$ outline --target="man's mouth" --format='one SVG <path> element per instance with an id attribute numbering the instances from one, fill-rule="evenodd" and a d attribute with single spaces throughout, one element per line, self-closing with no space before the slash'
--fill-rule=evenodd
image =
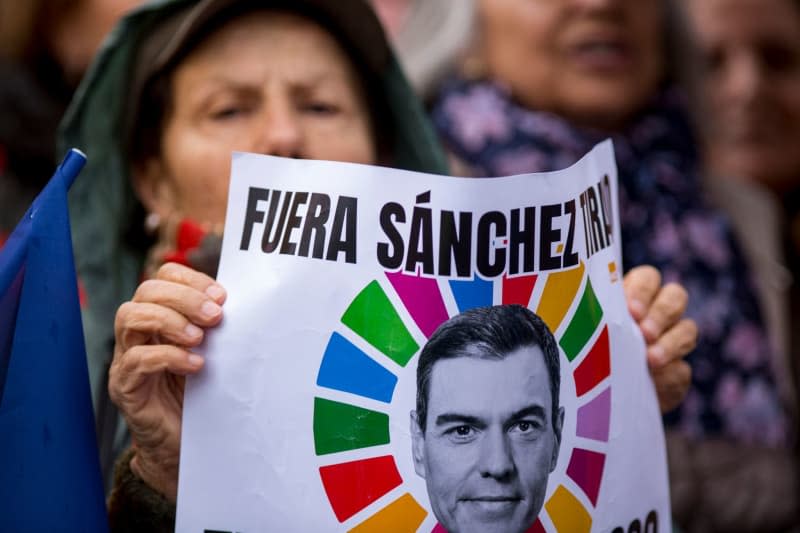
<path id="1" fill-rule="evenodd" d="M 523 499 L 514 495 L 487 495 L 483 496 L 471 497 L 461 501 L 480 514 L 489 519 L 502 517 L 512 512 Z"/>

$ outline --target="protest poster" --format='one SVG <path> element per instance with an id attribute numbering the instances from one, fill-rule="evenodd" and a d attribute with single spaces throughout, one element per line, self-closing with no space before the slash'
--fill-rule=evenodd
<path id="1" fill-rule="evenodd" d="M 639 331 L 627 311 L 622 288 L 616 174 L 611 141 L 604 142 L 568 170 L 491 179 L 453 178 L 361 165 L 235 154 L 219 277 L 228 292 L 223 323 L 207 336 L 204 371 L 186 380 L 176 531 L 486 532 L 671 531 L 663 429 Z M 418 364 L 423 371 L 418 399 Z"/>

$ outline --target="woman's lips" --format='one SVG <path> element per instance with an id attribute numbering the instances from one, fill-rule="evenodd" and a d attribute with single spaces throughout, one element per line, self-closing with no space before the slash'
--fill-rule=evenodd
<path id="1" fill-rule="evenodd" d="M 569 47 L 569 58 L 581 68 L 593 71 L 609 73 L 629 72 L 633 65 L 633 52 L 630 46 L 620 40 L 604 39 L 593 39 L 584 41 Z"/>

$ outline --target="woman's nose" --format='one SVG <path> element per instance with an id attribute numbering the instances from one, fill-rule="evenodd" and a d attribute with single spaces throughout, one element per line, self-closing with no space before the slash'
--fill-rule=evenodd
<path id="1" fill-rule="evenodd" d="M 256 131 L 254 135 L 256 139 L 254 149 L 258 153 L 286 157 L 303 157 L 302 148 L 303 133 L 300 118 L 288 97 L 272 96 L 264 107 L 261 120 L 255 125 Z"/>
<path id="2" fill-rule="evenodd" d="M 616 8 L 625 2 L 622 0 L 569 0 L 573 6 L 588 9 L 603 9 Z M 637 2 L 642 0 L 633 0 Z"/>
<path id="3" fill-rule="evenodd" d="M 763 72 L 756 58 L 752 54 L 739 53 L 735 54 L 731 54 L 729 58 L 725 75 L 725 90 L 729 97 L 741 101 L 748 101 L 757 97 L 762 87 L 763 81 Z"/>

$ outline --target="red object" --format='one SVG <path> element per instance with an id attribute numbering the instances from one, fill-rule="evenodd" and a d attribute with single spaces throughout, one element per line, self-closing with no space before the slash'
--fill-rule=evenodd
<path id="1" fill-rule="evenodd" d="M 88 305 L 88 299 L 87 294 L 83 285 L 79 277 L 77 282 L 79 301 L 79 305 L 81 309 L 86 309 Z"/>
<path id="2" fill-rule="evenodd" d="M 609 339 L 607 326 L 603 326 L 603 330 L 588 354 L 575 371 L 574 376 L 576 387 L 576 395 L 580 396 L 591 390 L 601 381 L 610 375 L 610 358 Z"/>
<path id="3" fill-rule="evenodd" d="M 176 233 L 176 250 L 172 252 L 165 254 L 164 258 L 165 262 L 173 262 L 189 266 L 188 257 L 188 253 L 199 247 L 202 241 L 208 233 L 201 225 L 189 219 L 184 219 L 178 225 Z"/>
<path id="4" fill-rule="evenodd" d="M 579 448 L 573 449 L 567 472 L 568 476 L 573 479 L 588 497 L 593 506 L 596 506 L 603 474 L 605 458 L 605 454 Z"/>
<path id="5" fill-rule="evenodd" d="M 190 250 L 198 247 L 208 232 L 200 225 L 189 219 L 185 219 L 179 223 L 177 231 L 177 250 Z"/>
<path id="6" fill-rule="evenodd" d="M 546 533 L 546 532 L 539 519 L 537 519 L 535 523 L 525 532 L 527 533 Z"/>
<path id="7" fill-rule="evenodd" d="M 502 290 L 502 301 L 503 305 L 518 304 L 527 307 L 530 301 L 531 295 L 537 279 L 537 275 L 525 276 L 510 278 L 504 276 Z"/>
<path id="8" fill-rule="evenodd" d="M 321 467 L 320 474 L 324 487 L 337 519 L 343 522 L 402 483 L 402 479 L 398 471 L 392 455 L 373 458 Z"/>

